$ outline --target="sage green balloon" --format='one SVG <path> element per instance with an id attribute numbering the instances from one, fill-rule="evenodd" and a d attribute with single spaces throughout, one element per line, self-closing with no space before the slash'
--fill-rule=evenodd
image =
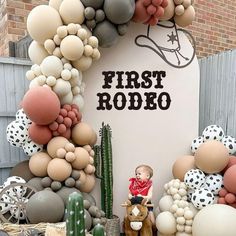
<path id="1" fill-rule="evenodd" d="M 117 24 L 122 24 L 126 23 L 133 17 L 135 9 L 135 0 L 105 0 L 104 2 L 104 6 L 103 8 L 106 16 L 112 23 Z"/>
<path id="2" fill-rule="evenodd" d="M 104 0 L 81 0 L 81 1 L 85 7 L 91 7 L 95 9 L 97 9 L 102 8 L 102 7 Z"/>
<path id="3" fill-rule="evenodd" d="M 107 48 L 112 46 L 117 43 L 118 39 L 118 35 L 119 36 L 115 26 L 111 23 L 108 21 L 104 21 L 98 24 L 97 24 L 93 31 L 93 35 L 98 38 L 100 48 L 101 47 Z"/>

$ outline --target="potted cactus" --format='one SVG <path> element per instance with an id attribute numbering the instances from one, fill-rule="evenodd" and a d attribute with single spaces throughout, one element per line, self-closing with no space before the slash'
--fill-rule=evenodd
<path id="1" fill-rule="evenodd" d="M 69 236 L 85 236 L 85 229 L 84 210 L 83 199 L 82 195 L 77 192 L 74 192 L 69 195 L 66 212 L 67 213 L 66 228 L 66 235 Z"/>
<path id="2" fill-rule="evenodd" d="M 113 215 L 113 181 L 112 158 L 112 145 L 111 140 L 112 136 L 111 127 L 107 124 L 102 123 L 102 126 L 100 130 L 101 142 L 100 146 L 95 146 L 94 150 L 95 152 L 95 159 L 96 175 L 101 181 L 101 205 L 102 209 L 105 213 L 105 214 L 108 219 L 106 226 L 106 231 L 107 235 L 114 235 L 112 236 L 120 235 L 119 228 L 119 218 Z M 112 232 L 109 232 L 111 228 Z"/>

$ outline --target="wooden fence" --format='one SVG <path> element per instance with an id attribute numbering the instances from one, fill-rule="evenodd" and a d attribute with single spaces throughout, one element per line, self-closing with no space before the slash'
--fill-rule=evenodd
<path id="1" fill-rule="evenodd" d="M 31 63 L 27 60 L 18 59 L 12 58 L 0 58 L 0 132 L 1 136 L 0 141 L 0 185 L 8 177 L 10 169 L 20 161 L 25 159 L 26 157 L 23 152 L 20 148 L 13 147 L 7 142 L 6 137 L 6 127 L 11 121 L 15 119 L 15 113 L 19 108 L 19 104 L 25 93 L 28 89 L 28 82 L 25 78 L 25 73 L 30 67 Z"/>

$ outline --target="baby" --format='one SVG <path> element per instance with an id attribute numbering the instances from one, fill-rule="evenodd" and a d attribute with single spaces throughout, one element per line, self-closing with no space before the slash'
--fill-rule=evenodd
<path id="1" fill-rule="evenodd" d="M 130 178 L 129 181 L 131 182 L 129 186 L 129 192 L 128 197 L 132 204 L 140 204 L 143 199 L 147 199 L 147 203 L 151 203 L 153 188 L 151 177 L 153 176 L 153 170 L 150 166 L 146 165 L 139 165 L 135 170 L 135 172 L 136 178 Z M 151 220 L 153 225 L 155 224 L 155 218 L 153 212 L 153 207 L 148 207 L 149 212 L 149 216 Z"/>

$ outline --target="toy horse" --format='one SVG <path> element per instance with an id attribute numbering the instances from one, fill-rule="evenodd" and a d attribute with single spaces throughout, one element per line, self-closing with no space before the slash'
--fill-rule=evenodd
<path id="1" fill-rule="evenodd" d="M 126 212 L 127 214 L 124 220 L 124 231 L 126 236 L 153 236 L 152 227 L 152 223 L 149 217 L 148 216 L 148 209 L 145 198 L 140 204 L 136 204 L 132 205 L 130 201 L 128 200 L 124 206 L 126 206 Z"/>

